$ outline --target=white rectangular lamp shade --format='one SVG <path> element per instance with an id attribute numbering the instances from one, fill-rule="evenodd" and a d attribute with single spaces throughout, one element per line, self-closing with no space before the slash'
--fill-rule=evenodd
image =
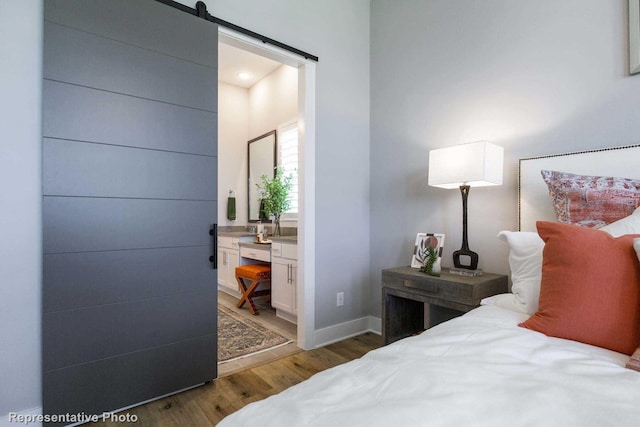
<path id="1" fill-rule="evenodd" d="M 503 159 L 504 151 L 502 147 L 485 141 L 479 141 L 430 151 L 429 156 L 428 185 L 448 189 L 458 188 L 464 184 L 474 187 L 496 185 L 501 185 L 503 177 Z"/>

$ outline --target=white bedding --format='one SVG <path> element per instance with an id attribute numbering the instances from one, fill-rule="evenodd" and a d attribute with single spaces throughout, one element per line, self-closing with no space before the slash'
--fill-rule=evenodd
<path id="1" fill-rule="evenodd" d="M 437 326 L 418 336 L 405 339 L 369 353 L 362 358 L 317 374 L 310 379 L 269 398 L 249 405 L 224 419 L 219 425 L 224 427 L 261 426 L 287 427 L 300 426 L 541 426 L 640 426 L 640 373 L 623 368 L 629 356 L 577 342 L 547 337 L 543 334 L 517 327 L 517 323 L 526 319 L 528 315 L 484 305 L 463 316 Z"/>

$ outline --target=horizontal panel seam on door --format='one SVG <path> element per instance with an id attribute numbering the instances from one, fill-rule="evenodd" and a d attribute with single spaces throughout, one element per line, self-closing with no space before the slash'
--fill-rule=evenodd
<path id="1" fill-rule="evenodd" d="M 218 199 L 203 199 L 181 198 L 170 198 L 148 197 L 132 197 L 110 196 L 96 196 L 74 195 L 45 194 L 44 193 L 44 197 L 69 198 L 96 199 L 107 199 L 130 200 L 148 200 L 171 201 L 180 201 L 203 202 L 214 202 Z"/>
<path id="2" fill-rule="evenodd" d="M 43 80 L 69 85 L 80 87 L 103 92 L 110 93 L 127 97 L 135 98 L 158 103 L 180 107 L 188 109 L 206 112 L 218 115 L 216 111 L 211 110 L 175 103 L 165 101 L 141 96 L 117 91 L 109 90 L 102 88 L 95 87 L 57 79 L 47 78 L 45 77 Z"/>
<path id="3" fill-rule="evenodd" d="M 135 251 L 144 250 L 167 249 L 178 248 L 187 248 L 206 247 L 210 247 L 210 245 L 178 245 L 176 246 L 170 246 L 148 247 L 131 248 L 121 249 L 112 249 L 96 250 L 74 251 L 52 252 L 45 252 L 44 255 L 52 255 L 75 254 L 89 253 L 110 252 Z"/>
<path id="4" fill-rule="evenodd" d="M 151 49 L 131 43 L 109 37 L 99 34 L 91 32 L 71 26 L 47 19 L 44 19 L 44 23 L 45 22 L 63 27 L 79 32 L 87 34 L 117 43 L 156 54 L 171 58 L 176 59 L 203 67 L 212 70 L 217 70 L 217 67 L 212 67 L 206 64 L 190 60 L 179 56 L 171 55 L 161 51 Z"/>
<path id="5" fill-rule="evenodd" d="M 163 149 L 151 148 L 117 144 L 93 141 L 75 139 L 58 137 L 43 135 L 43 138 L 49 140 L 54 140 L 51 142 L 58 142 L 56 141 L 65 142 L 73 142 L 96 145 L 104 146 L 108 146 L 118 148 L 123 148 L 137 150 L 143 150 L 147 151 L 160 152 L 183 155 L 201 157 L 218 158 L 218 155 L 213 155 L 187 152 Z"/>
<path id="6" fill-rule="evenodd" d="M 182 343 L 192 342 L 193 341 L 200 340 L 207 337 L 217 337 L 216 333 L 212 334 L 208 334 L 195 337 L 184 340 L 177 341 L 156 346 L 146 348 L 129 352 L 119 354 L 90 361 L 67 366 L 50 370 L 44 371 L 47 373 L 51 373 L 67 369 L 71 369 L 77 367 L 91 364 L 121 357 L 128 356 L 134 354 L 161 348 L 171 346 Z M 214 358 L 216 354 L 212 354 L 211 357 Z"/>
<path id="7" fill-rule="evenodd" d="M 103 307 L 107 307 L 120 305 L 131 304 L 143 301 L 150 301 L 169 298 L 192 295 L 195 294 L 207 294 L 215 291 L 212 289 L 208 289 L 206 290 L 201 290 L 185 292 L 181 292 L 155 296 L 151 297 L 143 298 L 138 298 L 130 300 L 121 301 L 104 304 L 95 305 L 80 307 L 73 308 L 69 308 L 61 310 L 49 311 L 43 313 L 47 314 L 54 314 L 68 312 L 73 311 L 77 311 L 93 309 Z M 215 307 L 212 309 L 216 309 Z"/>
<path id="8" fill-rule="evenodd" d="M 134 303 L 142 301 L 149 301 L 164 298 L 185 296 L 193 294 L 208 293 L 212 290 L 196 290 L 198 291 L 193 291 L 170 293 L 143 298 L 138 298 L 120 301 L 104 304 L 91 305 L 78 307 L 67 308 L 60 310 L 54 310 L 48 311 L 45 309 L 43 309 L 43 314 L 48 315 L 66 312 L 83 310 L 92 309 L 103 307 L 113 306 Z"/>

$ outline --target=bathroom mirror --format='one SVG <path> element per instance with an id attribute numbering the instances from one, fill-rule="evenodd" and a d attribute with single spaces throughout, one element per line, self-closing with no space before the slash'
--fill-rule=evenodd
<path id="1" fill-rule="evenodd" d="M 257 184 L 262 184 L 261 176 L 265 175 L 271 178 L 275 177 L 276 157 L 276 130 L 270 132 L 248 141 L 248 218 L 249 222 L 256 222 L 260 220 L 260 204 L 261 194 L 257 187 Z"/>

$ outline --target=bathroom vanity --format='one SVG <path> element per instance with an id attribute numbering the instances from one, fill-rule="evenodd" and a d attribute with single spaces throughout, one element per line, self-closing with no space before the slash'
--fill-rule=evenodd
<path id="1" fill-rule="evenodd" d="M 219 290 L 238 298 L 241 296 L 235 277 L 235 268 L 240 265 L 256 263 L 270 263 L 272 268 L 271 281 L 271 304 L 276 310 L 276 316 L 297 324 L 297 236 L 270 237 L 271 244 L 255 243 L 255 234 L 241 231 L 218 232 L 218 280 Z"/>
<path id="2" fill-rule="evenodd" d="M 276 310 L 278 316 L 293 323 L 297 323 L 297 238 L 282 237 L 273 239 L 271 250 L 272 282 L 272 305 Z"/>

